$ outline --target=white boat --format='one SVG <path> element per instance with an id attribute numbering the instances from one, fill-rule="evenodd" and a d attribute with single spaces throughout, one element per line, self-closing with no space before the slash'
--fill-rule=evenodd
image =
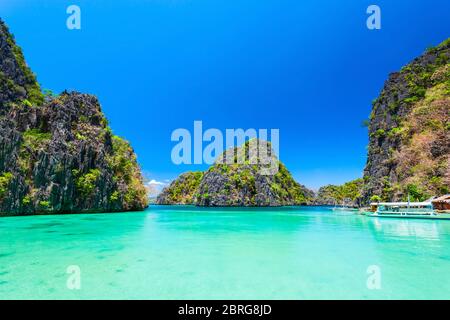
<path id="1" fill-rule="evenodd" d="M 344 201 L 342 205 L 341 206 L 337 206 L 337 204 L 335 201 L 335 205 L 332 210 L 335 211 L 346 211 L 344 212 L 353 211 L 358 211 L 358 209 L 347 206 L 346 202 Z"/>
<path id="2" fill-rule="evenodd" d="M 432 204 L 430 200 L 425 202 L 392 202 L 372 203 L 371 206 L 373 210 L 365 215 L 372 217 L 395 218 L 405 218 L 428 219 L 436 219 L 445 220 L 450 219 L 450 214 L 443 214 L 435 212 Z"/>
<path id="3" fill-rule="evenodd" d="M 352 211 L 358 211 L 358 209 L 357 208 L 345 207 L 335 207 L 331 210 L 336 211 L 347 211 L 345 212 Z"/>

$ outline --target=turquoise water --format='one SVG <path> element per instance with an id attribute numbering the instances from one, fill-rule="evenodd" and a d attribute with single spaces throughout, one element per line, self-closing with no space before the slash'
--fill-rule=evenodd
<path id="1" fill-rule="evenodd" d="M 337 213 L 325 208 L 256 209 L 252 210 L 232 209 L 200 209 L 185 207 L 155 207 L 144 212 L 136 213 L 21 217 L 0 218 L 0 299 L 24 298 L 67 299 L 317 299 L 405 299 L 450 298 L 450 221 L 430 221 L 371 218 L 343 212 Z M 79 265 L 81 286 L 80 290 L 69 290 L 66 283 L 69 276 L 66 272 L 69 265 Z M 372 290 L 367 287 L 368 267 L 373 265 L 379 267 L 381 288 Z"/>

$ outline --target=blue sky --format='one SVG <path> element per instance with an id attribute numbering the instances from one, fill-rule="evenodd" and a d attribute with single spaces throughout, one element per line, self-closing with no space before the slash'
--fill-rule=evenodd
<path id="1" fill-rule="evenodd" d="M 360 123 L 369 116 L 372 100 L 377 97 L 389 73 L 398 70 L 428 47 L 439 43 L 450 36 L 450 0 L 421 1 L 407 0 L 386 1 L 266 0 L 70 0 L 0 0 L 0 15 L 8 24 L 42 86 L 57 92 L 68 89 L 97 95 L 115 133 L 131 141 L 143 169 L 152 180 L 161 181 L 173 179 L 182 171 L 203 169 L 207 166 L 175 166 L 171 160 L 171 132 L 178 128 L 192 129 L 194 120 L 202 120 L 204 128 L 255 128 L 280 129 L 280 157 L 299 182 L 315 189 L 325 184 L 341 183 L 361 176 L 366 157 L 367 131 Z M 382 12 L 382 30 L 368 30 L 366 26 L 366 8 L 371 4 L 380 5 Z M 81 7 L 82 30 L 67 30 L 66 25 L 66 8 L 73 3 Z"/>

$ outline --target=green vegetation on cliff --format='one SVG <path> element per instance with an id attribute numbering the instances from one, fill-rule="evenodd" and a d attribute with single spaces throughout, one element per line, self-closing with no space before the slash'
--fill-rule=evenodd
<path id="1" fill-rule="evenodd" d="M 123 199 L 123 204 L 126 209 L 131 210 L 144 204 L 147 205 L 148 201 L 146 190 L 142 182 L 142 178 L 139 166 L 137 164 L 137 159 L 135 154 L 129 143 L 120 137 L 113 135 L 112 138 L 113 150 L 112 155 L 108 156 L 107 159 L 108 164 L 114 175 L 113 179 L 118 185 L 120 190 L 121 185 L 124 192 Z M 116 201 L 120 199 L 118 190 L 115 190 L 109 199 L 112 201 Z"/>
<path id="2" fill-rule="evenodd" d="M 20 73 L 21 71 L 23 78 L 16 82 L 11 79 L 7 79 L 3 71 L 0 71 L 0 86 L 4 86 L 5 82 L 9 89 L 18 94 L 25 90 L 27 97 L 26 101 L 33 105 L 41 105 L 44 101 L 44 96 L 41 91 L 39 83 L 37 81 L 35 76 L 26 63 L 22 50 L 15 42 L 13 35 L 9 31 L 8 27 L 0 20 L 0 34 L 9 46 L 14 58 L 13 60 Z"/>
<path id="3" fill-rule="evenodd" d="M 252 154 L 260 154 L 251 152 L 250 142 L 248 140 L 244 145 L 224 152 L 206 172 L 191 172 L 183 174 L 161 193 L 157 199 L 157 204 L 194 204 L 200 206 L 271 206 L 298 205 L 310 203 L 313 197 L 313 193 L 295 181 L 285 166 L 277 158 L 273 159 L 276 170 L 271 174 L 264 174 L 262 169 L 266 166 L 250 158 Z M 263 141 L 259 141 L 260 146 L 270 149 L 270 143 Z M 245 155 L 245 160 L 238 163 L 237 158 L 239 154 Z M 227 158 L 233 159 L 230 163 L 221 161 Z"/>
<path id="4" fill-rule="evenodd" d="M 92 169 L 87 173 L 83 175 L 79 176 L 77 175 L 79 175 L 77 170 L 73 170 L 74 175 L 76 179 L 75 183 L 78 191 L 80 192 L 82 196 L 87 197 L 91 196 L 94 191 L 99 178 L 101 174 L 100 170 L 96 169 Z"/>
<path id="5" fill-rule="evenodd" d="M 412 200 L 423 200 L 450 192 L 450 80 L 450 38 L 436 47 L 432 48 L 396 73 L 391 75 L 379 97 L 374 103 L 370 119 L 369 131 L 370 139 L 368 156 L 364 179 L 363 197 L 366 203 L 372 199 L 379 199 L 385 201 L 406 200 L 409 194 Z"/>
<path id="6" fill-rule="evenodd" d="M 346 183 L 342 185 L 328 185 L 320 188 L 316 198 L 315 203 L 319 205 L 341 205 L 343 204 L 351 206 L 359 206 L 361 202 L 363 183 L 363 179 L 357 179 Z"/>
<path id="7" fill-rule="evenodd" d="M 197 190 L 203 176 L 203 172 L 188 172 L 181 175 L 176 180 L 172 182 L 168 188 L 165 188 L 159 198 L 159 204 L 193 204 L 195 197 L 198 197 Z"/>
<path id="8" fill-rule="evenodd" d="M 0 200 L 4 197 L 8 190 L 9 185 L 13 177 L 13 176 L 11 173 L 7 172 L 0 175 Z"/>
<path id="9" fill-rule="evenodd" d="M 0 215 L 16 215 L 48 213 L 98 212 L 141 210 L 147 206 L 148 201 L 140 169 L 134 152 L 128 142 L 113 135 L 96 97 L 86 94 L 64 92 L 58 96 L 48 91 L 44 96 L 34 75 L 27 66 L 21 50 L 15 43 L 4 23 L 0 20 L 0 175 Z"/>

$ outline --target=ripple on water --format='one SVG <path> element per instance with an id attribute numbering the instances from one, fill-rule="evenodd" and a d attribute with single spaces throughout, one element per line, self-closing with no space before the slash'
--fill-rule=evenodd
<path id="1" fill-rule="evenodd" d="M 32 230 L 48 228 L 58 226 L 64 226 L 64 223 L 58 222 L 50 222 L 46 223 L 41 223 L 33 224 L 29 226 L 24 227 L 25 230 Z"/>

